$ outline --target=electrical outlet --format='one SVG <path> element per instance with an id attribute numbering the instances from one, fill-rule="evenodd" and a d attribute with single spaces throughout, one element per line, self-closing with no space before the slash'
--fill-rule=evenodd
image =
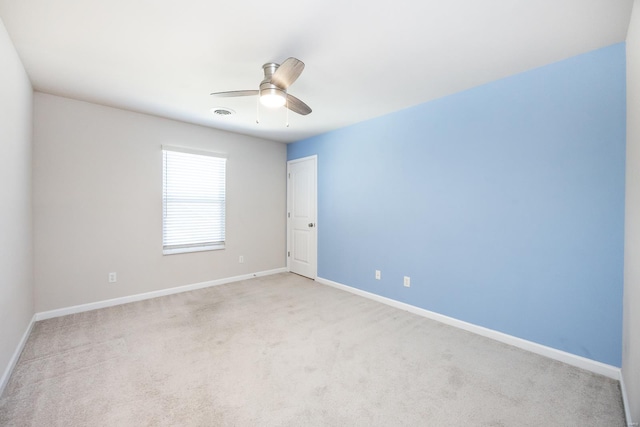
<path id="1" fill-rule="evenodd" d="M 410 277 L 408 276 L 404 276 L 404 286 L 406 287 L 410 287 Z"/>
<path id="2" fill-rule="evenodd" d="M 244 259 L 243 255 L 240 255 L 239 257 L 239 261 L 237 261 L 241 264 L 244 263 Z"/>
<path id="3" fill-rule="evenodd" d="M 115 272 L 110 272 L 108 276 L 108 281 L 109 283 L 113 283 L 117 282 L 117 273 Z"/>
<path id="4" fill-rule="evenodd" d="M 375 270 L 375 278 L 376 280 L 380 280 L 381 278 L 381 274 L 380 270 Z"/>

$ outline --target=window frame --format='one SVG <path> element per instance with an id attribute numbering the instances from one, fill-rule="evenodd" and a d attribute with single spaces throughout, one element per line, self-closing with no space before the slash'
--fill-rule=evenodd
<path id="1" fill-rule="evenodd" d="M 222 153 L 214 152 L 183 147 L 162 145 L 161 147 L 162 161 L 162 251 L 163 255 L 168 255 L 197 252 L 219 250 L 225 249 L 226 245 L 226 206 L 227 196 L 226 192 L 227 170 L 227 156 Z M 171 244 L 167 244 L 167 234 L 172 233 L 167 231 L 167 207 L 171 205 L 170 198 L 167 193 L 167 185 L 168 173 L 167 162 L 168 161 L 166 152 L 174 152 L 198 156 L 210 157 L 223 160 L 222 165 L 223 170 L 221 175 L 224 182 L 222 184 L 222 200 L 214 201 L 211 199 L 208 203 L 214 203 L 222 204 L 222 208 L 215 212 L 222 217 L 222 226 L 218 236 L 222 240 L 208 241 L 196 241 L 197 237 L 191 243 Z M 213 184 L 209 189 L 220 189 L 220 183 L 218 182 Z M 174 207 L 180 203 L 185 203 L 184 195 L 181 195 L 182 202 L 175 202 L 176 197 L 174 195 Z M 192 201 L 206 199 L 206 196 L 201 195 L 196 198 L 191 199 Z M 200 236 L 207 234 L 204 231 Z"/>

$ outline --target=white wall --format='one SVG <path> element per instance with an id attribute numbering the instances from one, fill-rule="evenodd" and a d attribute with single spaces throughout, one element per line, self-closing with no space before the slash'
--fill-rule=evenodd
<path id="1" fill-rule="evenodd" d="M 640 422 L 640 0 L 635 0 L 627 39 L 627 129 L 625 240 L 625 270 L 623 332 L 623 352 L 622 373 L 628 396 L 629 410 L 633 422 Z"/>
<path id="2" fill-rule="evenodd" d="M 29 80 L 5 29 L 4 25 L 0 20 L 0 183 L 0 278 L 0 375 L 4 379 L 12 357 L 34 313 L 33 300 L 33 276 L 31 181 L 31 144 L 33 92 Z M 4 381 L 0 381 L 0 391 Z"/>
<path id="3" fill-rule="evenodd" d="M 279 143 L 36 92 L 34 100 L 34 207 L 36 312 L 44 311 L 156 290 L 285 267 L 286 145 Z M 162 167 L 161 144 L 198 148 L 227 154 L 227 241 L 225 250 L 162 256 Z M 118 283 L 108 284 L 108 272 L 117 272 Z M 244 255 L 244 264 L 237 263 L 240 255 Z"/>

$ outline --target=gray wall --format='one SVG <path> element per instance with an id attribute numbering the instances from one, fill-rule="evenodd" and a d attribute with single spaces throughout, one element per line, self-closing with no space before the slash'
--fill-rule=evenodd
<path id="1" fill-rule="evenodd" d="M 250 137 L 36 92 L 34 99 L 34 163 L 35 303 L 37 312 L 278 268 L 285 267 L 286 144 Z M 225 250 L 162 256 L 162 167 L 161 148 L 163 144 L 227 153 L 227 241 Z M 117 272 L 118 282 L 108 283 L 108 272 Z M 244 264 L 237 262 L 240 255 L 244 256 Z"/>
<path id="2" fill-rule="evenodd" d="M 27 76 L 2 22 L 0 21 L 0 183 L 0 199 L 2 203 L 0 210 L 0 373 L 3 379 L 10 361 L 34 313 L 33 300 L 33 275 L 31 181 L 31 141 L 33 92 Z M 0 392 L 4 382 L 0 381 Z"/>
<path id="3" fill-rule="evenodd" d="M 629 407 L 633 422 L 640 422 L 640 0 L 635 0 L 631 21 L 627 37 L 627 118 L 626 185 L 625 242 L 624 312 L 623 317 L 623 355 L 622 367 L 623 379 L 628 393 Z"/>

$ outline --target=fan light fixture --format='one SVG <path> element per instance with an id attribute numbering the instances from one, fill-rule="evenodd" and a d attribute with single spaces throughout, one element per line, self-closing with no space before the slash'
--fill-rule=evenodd
<path id="1" fill-rule="evenodd" d="M 268 88 L 260 90 L 260 103 L 266 107 L 273 108 L 280 107 L 284 105 L 286 101 L 286 97 L 285 93 L 281 90 L 276 88 Z"/>
<path id="2" fill-rule="evenodd" d="M 301 115 L 307 115 L 312 112 L 311 108 L 301 100 L 288 93 L 288 89 L 296 80 L 302 72 L 305 66 L 303 62 L 291 56 L 280 65 L 274 62 L 270 62 L 263 65 L 264 78 L 261 82 L 258 89 L 215 92 L 210 94 L 219 97 L 235 97 L 254 96 L 258 95 L 260 103 L 256 102 L 257 111 L 259 112 L 259 107 L 261 103 L 264 107 L 273 108 L 283 107 Z"/>

